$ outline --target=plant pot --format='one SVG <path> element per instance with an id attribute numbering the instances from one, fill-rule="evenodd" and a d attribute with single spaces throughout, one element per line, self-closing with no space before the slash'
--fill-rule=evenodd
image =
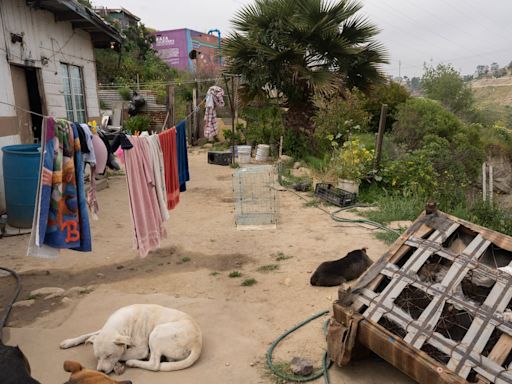
<path id="1" fill-rule="evenodd" d="M 355 180 L 338 179 L 338 188 L 339 188 L 348 192 L 358 194 L 359 192 L 359 188 L 360 182 L 354 181 Z"/>

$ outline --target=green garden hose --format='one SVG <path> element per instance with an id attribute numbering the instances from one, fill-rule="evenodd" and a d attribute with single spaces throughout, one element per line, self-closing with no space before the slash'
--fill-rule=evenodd
<path id="1" fill-rule="evenodd" d="M 366 205 L 355 205 L 341 208 L 331 213 L 330 215 L 333 220 L 337 222 L 348 223 L 358 223 L 370 225 L 380 229 L 400 235 L 401 233 L 397 230 L 388 227 L 376 222 L 366 219 L 352 219 L 342 218 L 336 215 L 339 213 L 346 210 L 359 207 L 369 207 Z"/>
<path id="2" fill-rule="evenodd" d="M 280 336 L 272 343 L 267 352 L 266 357 L 267 367 L 277 376 L 285 380 L 297 382 L 307 382 L 315 380 L 323 376 L 325 384 L 329 384 L 328 371 L 331 364 L 326 353 L 325 351 L 322 359 L 322 369 L 308 376 L 302 377 L 304 376 L 289 375 L 282 372 L 273 365 L 272 359 L 272 355 L 275 348 L 280 342 L 290 334 L 312 321 L 330 312 L 325 310 L 310 317 L 288 330 Z M 324 324 L 324 333 L 326 328 Z"/>
<path id="3" fill-rule="evenodd" d="M 282 340 L 295 331 L 310 322 L 328 313 L 328 310 L 318 313 L 306 319 L 281 335 L 272 343 L 268 350 L 266 355 L 267 365 L 272 372 L 277 376 L 285 380 L 297 382 L 307 382 L 315 380 L 323 376 L 324 380 L 324 384 L 329 384 L 328 370 L 332 364 L 328 357 L 327 352 L 324 352 L 322 360 L 322 369 L 310 375 L 305 377 L 293 375 L 289 375 L 282 372 L 275 368 L 272 361 L 272 355 L 275 348 Z M 356 223 L 370 225 L 380 229 L 400 235 L 400 232 L 394 229 L 385 226 L 377 222 L 366 219 L 350 219 L 339 217 L 338 214 L 343 211 L 359 207 L 368 207 L 368 205 L 357 204 L 352 206 L 341 208 L 331 213 L 327 210 L 320 207 L 318 208 L 329 215 L 334 221 L 344 223 Z M 292 190 L 288 189 L 287 190 L 307 201 L 309 200 Z M 326 333 L 328 320 L 324 324 L 324 333 Z"/>

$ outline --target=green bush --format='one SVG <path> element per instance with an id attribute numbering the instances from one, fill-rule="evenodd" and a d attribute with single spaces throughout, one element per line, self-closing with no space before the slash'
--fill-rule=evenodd
<path id="1" fill-rule="evenodd" d="M 346 92 L 343 98 L 341 96 L 330 98 L 317 97 L 316 102 L 318 110 L 315 118 L 316 132 L 315 130 L 317 142 L 324 140 L 326 136 L 331 135 L 339 138 L 339 145 L 349 139 L 350 134 L 362 131 L 363 132 L 368 130 L 371 115 L 365 109 L 365 104 L 366 100 L 360 91 L 354 88 L 351 92 Z"/>
<path id="2" fill-rule="evenodd" d="M 123 100 L 127 101 L 131 100 L 132 94 L 130 88 L 126 87 L 123 87 L 119 89 L 118 92 L 122 98 Z"/>
<path id="3" fill-rule="evenodd" d="M 246 125 L 243 131 L 246 141 L 254 145 L 261 144 L 274 144 L 278 143 L 284 130 L 283 125 L 283 114 L 281 109 L 275 105 L 265 105 L 263 106 L 247 106 L 241 110 L 240 115 L 246 122 Z"/>
<path id="4" fill-rule="evenodd" d="M 393 125 L 396 120 L 396 114 L 399 106 L 405 102 L 410 98 L 410 93 L 404 86 L 392 81 L 391 82 L 378 85 L 372 90 L 369 96 L 366 100 L 364 107 L 367 112 L 370 116 L 369 127 L 372 132 L 377 132 L 379 124 L 382 104 L 386 104 L 388 108 L 385 131 L 387 132 L 391 131 Z"/>
<path id="5" fill-rule="evenodd" d="M 140 132 L 148 130 L 150 125 L 151 121 L 150 117 L 146 115 L 137 115 L 132 117 L 131 117 L 124 122 L 123 127 L 126 130 L 133 134 L 138 131 Z"/>
<path id="6" fill-rule="evenodd" d="M 396 116 L 397 120 L 393 127 L 393 135 L 396 142 L 404 145 L 408 149 L 419 149 L 424 143 L 424 137 L 427 135 L 435 135 L 443 138 L 450 139 L 457 133 L 463 131 L 463 123 L 452 113 L 447 110 L 439 103 L 433 100 L 422 98 L 413 98 L 398 107 Z"/>

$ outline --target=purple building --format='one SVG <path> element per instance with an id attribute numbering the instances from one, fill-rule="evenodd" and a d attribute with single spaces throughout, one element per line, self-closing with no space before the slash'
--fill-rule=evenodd
<path id="1" fill-rule="evenodd" d="M 220 68 L 221 59 L 220 55 L 219 38 L 216 36 L 207 34 L 185 28 L 181 29 L 162 31 L 156 32 L 156 40 L 154 47 L 157 51 L 160 58 L 170 66 L 177 69 L 190 72 L 206 73 L 213 73 Z M 194 48 L 197 52 L 197 60 L 190 59 L 189 54 Z"/>

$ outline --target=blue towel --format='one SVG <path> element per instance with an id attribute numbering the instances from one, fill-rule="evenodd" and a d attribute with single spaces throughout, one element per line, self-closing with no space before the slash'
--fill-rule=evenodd
<path id="1" fill-rule="evenodd" d="M 78 135 L 78 131 L 75 125 L 63 120 L 55 120 L 51 117 L 48 121 L 43 162 L 43 169 L 41 185 L 41 199 L 39 215 L 39 246 L 45 244 L 55 248 L 66 248 L 86 252 L 91 251 L 91 238 L 83 177 L 83 164 Z"/>
<path id="2" fill-rule="evenodd" d="M 176 125 L 177 137 L 177 149 L 179 182 L 180 186 L 180 192 L 186 191 L 186 182 L 190 180 L 188 161 L 187 139 L 186 132 L 186 121 L 184 120 Z"/>

